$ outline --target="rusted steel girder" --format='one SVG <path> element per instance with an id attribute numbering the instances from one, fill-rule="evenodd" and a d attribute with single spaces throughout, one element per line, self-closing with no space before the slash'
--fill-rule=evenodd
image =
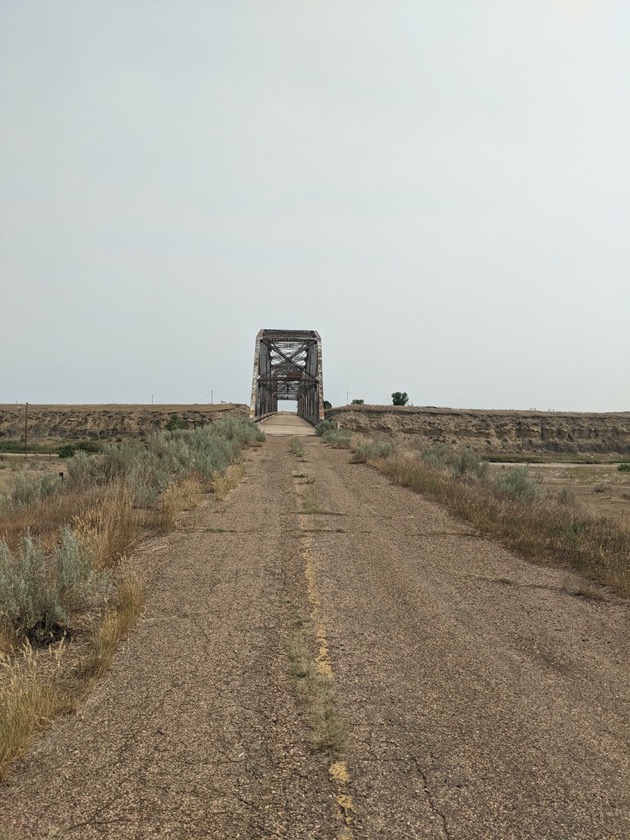
<path id="1" fill-rule="evenodd" d="M 277 411 L 278 400 L 297 400 L 299 415 L 313 424 L 324 418 L 321 338 L 316 331 L 304 331 L 263 329 L 257 333 L 254 360 L 250 414 L 251 418 Z"/>

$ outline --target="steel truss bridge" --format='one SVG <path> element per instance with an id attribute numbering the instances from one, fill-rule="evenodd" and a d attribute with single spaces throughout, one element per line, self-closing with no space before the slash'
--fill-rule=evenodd
<path id="1" fill-rule="evenodd" d="M 324 418 L 321 339 L 317 331 L 303 331 L 263 329 L 257 334 L 255 347 L 250 417 L 254 418 L 278 411 L 278 400 L 297 400 L 297 414 L 313 424 Z"/>

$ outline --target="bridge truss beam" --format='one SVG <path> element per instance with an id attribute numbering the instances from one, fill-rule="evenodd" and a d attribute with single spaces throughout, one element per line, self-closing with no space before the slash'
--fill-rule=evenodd
<path id="1" fill-rule="evenodd" d="M 273 330 L 263 329 L 257 334 L 255 347 L 250 418 L 277 411 L 278 400 L 297 400 L 297 414 L 314 424 L 324 417 L 321 339 L 317 331 Z"/>

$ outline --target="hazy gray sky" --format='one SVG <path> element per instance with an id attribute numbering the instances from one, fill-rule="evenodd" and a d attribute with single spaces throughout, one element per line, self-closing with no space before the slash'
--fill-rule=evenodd
<path id="1" fill-rule="evenodd" d="M 406 390 L 415 405 L 630 411 L 630 4 L 625 0 L 381 0 L 202 0 L 105 0 L 0 0 L 0 402 L 151 402 L 217 401 L 248 402 L 255 335 L 260 328 L 318 329 L 323 339 L 324 395 L 336 405 L 358 396 L 374 403 L 390 402 L 391 391 Z"/>

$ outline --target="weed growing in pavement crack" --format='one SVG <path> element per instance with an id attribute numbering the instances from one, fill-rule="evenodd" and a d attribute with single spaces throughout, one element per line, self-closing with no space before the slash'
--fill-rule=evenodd
<path id="1" fill-rule="evenodd" d="M 304 445 L 302 441 L 298 438 L 293 437 L 289 439 L 289 449 L 290 453 L 299 458 L 302 458 L 304 455 Z"/>
<path id="2" fill-rule="evenodd" d="M 312 514 L 321 513 L 319 506 L 315 489 L 311 486 L 308 486 L 305 490 L 302 496 L 302 509 L 305 514 Z"/>
<path id="3" fill-rule="evenodd" d="M 314 751 L 323 753 L 331 758 L 337 756 L 343 747 L 344 733 L 335 698 L 334 684 L 331 676 L 318 672 L 314 657 L 308 650 L 304 632 L 310 623 L 304 621 L 297 613 L 292 620 L 295 631 L 289 639 L 287 649 L 290 665 L 290 672 L 296 696 L 305 713 L 311 736 L 311 744 Z"/>
<path id="4" fill-rule="evenodd" d="M 311 486 L 307 486 L 302 496 L 302 513 L 310 515 L 344 516 L 347 514 L 323 509 L 319 505 L 315 488 Z"/>
<path id="5" fill-rule="evenodd" d="M 566 590 L 569 595 L 576 597 L 599 601 L 606 601 L 606 596 L 602 591 L 594 587 L 582 584 L 572 586 L 568 586 Z"/>
<path id="6" fill-rule="evenodd" d="M 314 476 L 309 475 L 305 473 L 298 474 L 294 474 L 293 477 L 295 479 L 304 479 L 299 483 L 306 484 L 314 484 L 315 480 Z"/>

